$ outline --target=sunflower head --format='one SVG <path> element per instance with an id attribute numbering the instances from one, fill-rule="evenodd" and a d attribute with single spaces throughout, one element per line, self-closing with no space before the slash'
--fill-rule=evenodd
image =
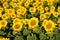
<path id="1" fill-rule="evenodd" d="M 60 19 L 59 18 L 57 23 L 60 23 Z"/>
<path id="2" fill-rule="evenodd" d="M 28 25 L 29 23 L 29 28 L 36 28 L 38 25 L 38 18 L 33 17 L 33 18 L 30 19 Z"/>
<path id="3" fill-rule="evenodd" d="M 35 13 L 36 12 L 36 8 L 34 7 L 30 7 L 29 12 L 31 13 Z"/>
<path id="4" fill-rule="evenodd" d="M 41 14 L 40 16 L 40 20 L 44 20 L 46 18 L 45 14 Z"/>
<path id="5" fill-rule="evenodd" d="M 25 19 L 24 22 L 25 25 L 27 25 L 29 21 L 29 19 Z"/>
<path id="6" fill-rule="evenodd" d="M 6 20 L 2 20 L 1 19 L 0 24 L 2 27 L 6 27 L 8 22 Z"/>
<path id="7" fill-rule="evenodd" d="M 18 18 L 16 18 L 13 20 L 13 24 L 18 23 L 16 22 L 20 22 L 22 21 Z"/>
<path id="8" fill-rule="evenodd" d="M 14 31 L 19 31 L 17 32 L 21 31 L 22 27 L 22 23 L 18 22 L 14 24 L 13 25 L 12 27 Z"/>
<path id="9" fill-rule="evenodd" d="M 53 21 L 49 20 L 48 20 L 44 26 L 45 30 L 48 32 L 54 31 L 53 30 L 55 27 L 55 23 Z"/>

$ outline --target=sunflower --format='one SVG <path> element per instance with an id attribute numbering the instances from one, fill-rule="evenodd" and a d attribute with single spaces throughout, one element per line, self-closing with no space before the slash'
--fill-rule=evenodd
<path id="1" fill-rule="evenodd" d="M 60 23 L 60 19 L 59 18 L 57 23 Z"/>
<path id="2" fill-rule="evenodd" d="M 20 22 L 22 21 L 18 18 L 16 18 L 13 20 L 13 24 L 18 23 L 16 22 Z"/>
<path id="3" fill-rule="evenodd" d="M 40 9 L 40 14 L 44 13 L 44 12 L 43 8 L 41 11 Z"/>
<path id="4" fill-rule="evenodd" d="M 20 11 L 21 15 L 25 15 L 25 14 L 27 10 L 26 8 L 19 9 L 22 11 Z"/>
<path id="5" fill-rule="evenodd" d="M 12 1 L 8 4 L 11 6 L 14 4 Z"/>
<path id="6" fill-rule="evenodd" d="M 15 13 L 15 10 L 13 9 L 7 9 L 6 12 L 12 14 L 10 13 Z"/>
<path id="7" fill-rule="evenodd" d="M 28 23 L 30 29 L 31 28 L 36 28 L 38 25 L 38 18 L 34 17 L 30 19 Z"/>
<path id="8" fill-rule="evenodd" d="M 3 13 L 2 18 L 3 19 L 8 19 L 8 18 L 5 13 L 4 15 Z"/>
<path id="9" fill-rule="evenodd" d="M 0 7 L 0 18 L 2 15 L 3 8 L 1 7 Z"/>
<path id="10" fill-rule="evenodd" d="M 50 9 L 47 7 L 45 7 L 45 11 L 48 11 Z"/>
<path id="11" fill-rule="evenodd" d="M 43 2 L 39 2 L 38 5 L 39 6 L 43 6 Z"/>
<path id="12" fill-rule="evenodd" d="M 2 9 L 4 8 L 0 7 L 0 13 L 4 10 Z"/>
<path id="13" fill-rule="evenodd" d="M 37 7 L 38 11 L 44 10 L 43 9 L 43 7 L 41 6 L 39 6 Z"/>
<path id="14" fill-rule="evenodd" d="M 17 2 L 17 0 L 10 0 L 13 2 Z"/>
<path id="15" fill-rule="evenodd" d="M 2 13 L 0 13 L 0 17 L 2 17 Z"/>
<path id="16" fill-rule="evenodd" d="M 33 2 L 33 0 L 27 0 L 27 2 Z"/>
<path id="17" fill-rule="evenodd" d="M 51 14 L 50 12 L 46 12 L 45 14 L 46 18 L 48 18 L 52 15 Z"/>
<path id="18" fill-rule="evenodd" d="M 33 3 L 33 7 L 37 8 L 35 7 L 39 6 L 35 3 Z"/>
<path id="19" fill-rule="evenodd" d="M 18 9 L 21 5 L 20 3 L 17 3 L 17 4 Z"/>
<path id="20" fill-rule="evenodd" d="M 53 12 L 55 11 L 55 7 L 53 6 L 50 7 L 50 12 Z M 52 10 L 53 11 L 51 11 L 51 10 Z"/>
<path id="21" fill-rule="evenodd" d="M 53 0 L 47 0 L 48 5 L 53 5 Z"/>
<path id="22" fill-rule="evenodd" d="M 24 3 L 24 6 L 27 8 L 28 7 L 30 3 L 28 1 Z"/>
<path id="23" fill-rule="evenodd" d="M 13 25 L 12 27 L 14 31 L 19 31 L 17 32 L 21 31 L 22 27 L 22 23 L 18 22 L 14 24 Z"/>
<path id="24" fill-rule="evenodd" d="M 54 17 L 58 17 L 59 13 L 57 12 L 55 12 L 53 13 Z"/>
<path id="25" fill-rule="evenodd" d="M 40 16 L 40 20 L 44 20 L 46 18 L 45 14 L 41 14 Z"/>
<path id="26" fill-rule="evenodd" d="M 3 5 L 4 9 L 5 9 L 9 6 L 7 2 L 4 2 Z"/>
<path id="27" fill-rule="evenodd" d="M 17 12 L 16 17 L 20 18 L 20 16 L 21 16 L 19 12 L 18 14 Z"/>
<path id="28" fill-rule="evenodd" d="M 48 20 L 43 27 L 44 27 L 47 32 L 49 32 L 53 31 L 54 27 L 55 29 L 55 24 L 52 20 Z"/>
<path id="29" fill-rule="evenodd" d="M 21 7 L 17 10 L 17 14 L 24 15 L 25 15 L 26 11 L 27 11 L 25 7 Z"/>
<path id="30" fill-rule="evenodd" d="M 13 3 L 12 6 L 14 8 L 18 7 L 17 6 L 16 4 L 18 3 Z"/>
<path id="31" fill-rule="evenodd" d="M 60 7 L 59 5 L 57 10 L 60 14 Z"/>
<path id="32" fill-rule="evenodd" d="M 2 20 L 1 19 L 0 24 L 2 27 L 6 27 L 8 22 L 6 20 Z"/>
<path id="33" fill-rule="evenodd" d="M 10 14 L 9 13 L 5 13 L 6 17 L 9 18 L 10 18 Z"/>
<path id="34" fill-rule="evenodd" d="M 25 25 L 27 25 L 29 21 L 29 19 L 25 19 L 24 22 Z"/>
<path id="35" fill-rule="evenodd" d="M 49 20 L 45 20 L 42 22 L 42 26 L 45 26 L 48 21 Z"/>
<path id="36" fill-rule="evenodd" d="M 16 18 L 16 14 L 14 13 L 12 13 L 11 16 L 11 18 Z"/>
<path id="37" fill-rule="evenodd" d="M 24 1 L 25 0 L 18 0 L 18 3 L 22 4 Z"/>
<path id="38" fill-rule="evenodd" d="M 8 38 L 0 38 L 0 40 L 11 40 Z"/>
<path id="39" fill-rule="evenodd" d="M 29 10 L 30 13 L 35 13 L 36 12 L 36 8 L 34 7 L 30 7 Z"/>

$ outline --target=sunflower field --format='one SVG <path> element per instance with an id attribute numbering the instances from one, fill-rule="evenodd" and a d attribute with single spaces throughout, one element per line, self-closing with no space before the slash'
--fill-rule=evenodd
<path id="1" fill-rule="evenodd" d="M 0 0 L 0 40 L 60 40 L 60 0 Z"/>

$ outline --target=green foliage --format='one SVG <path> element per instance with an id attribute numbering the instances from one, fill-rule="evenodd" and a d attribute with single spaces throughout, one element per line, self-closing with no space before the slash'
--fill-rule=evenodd
<path id="1" fill-rule="evenodd" d="M 24 36 L 16 36 L 14 40 L 24 40 L 23 37 Z"/>
<path id="2" fill-rule="evenodd" d="M 31 34 L 33 35 L 32 36 L 30 35 L 27 36 L 27 40 L 37 40 L 37 39 L 36 35 Z"/>

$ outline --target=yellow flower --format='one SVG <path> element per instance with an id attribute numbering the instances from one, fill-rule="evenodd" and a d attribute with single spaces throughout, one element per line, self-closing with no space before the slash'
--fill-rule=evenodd
<path id="1" fill-rule="evenodd" d="M 60 7 L 59 5 L 57 10 L 60 14 Z"/>
<path id="2" fill-rule="evenodd" d="M 51 15 L 51 13 L 47 12 L 45 14 L 46 18 L 49 18 Z"/>
<path id="3" fill-rule="evenodd" d="M 8 19 L 8 18 L 5 13 L 4 15 L 3 13 L 2 18 L 3 19 Z"/>
<path id="4" fill-rule="evenodd" d="M 27 2 L 33 2 L 33 0 L 27 0 Z"/>
<path id="5" fill-rule="evenodd" d="M 27 11 L 25 7 L 21 7 L 21 8 L 17 10 L 17 14 L 24 15 L 25 15 L 26 11 Z"/>
<path id="6" fill-rule="evenodd" d="M 13 9 L 7 9 L 6 12 L 12 14 L 10 13 L 15 13 L 15 10 Z"/>
<path id="7" fill-rule="evenodd" d="M 9 18 L 10 18 L 10 14 L 9 13 L 5 13 L 6 17 Z"/>
<path id="8" fill-rule="evenodd" d="M 46 18 L 45 14 L 41 14 L 40 16 L 40 20 L 44 20 Z"/>
<path id="9" fill-rule="evenodd" d="M 7 2 L 5 2 L 4 1 L 3 6 L 5 9 L 9 6 Z"/>
<path id="10" fill-rule="evenodd" d="M 44 12 L 43 8 L 41 11 L 40 9 L 40 14 L 44 13 Z"/>
<path id="11" fill-rule="evenodd" d="M 29 21 L 29 19 L 25 19 L 24 22 L 25 25 L 27 25 Z"/>
<path id="12" fill-rule="evenodd" d="M 28 23 L 29 27 L 29 28 L 33 29 L 31 28 L 36 28 L 38 25 L 38 18 L 33 17 L 33 18 L 30 19 Z"/>
<path id="13" fill-rule="evenodd" d="M 2 27 L 6 27 L 8 22 L 6 20 L 2 20 L 1 19 L 0 24 Z"/>
<path id="14" fill-rule="evenodd" d="M 55 7 L 53 6 L 50 7 L 50 12 L 53 12 L 55 11 Z M 53 11 L 51 11 L 51 10 L 52 10 Z"/>
<path id="15" fill-rule="evenodd" d="M 10 38 L 0 38 L 0 40 L 10 40 Z"/>
<path id="16" fill-rule="evenodd" d="M 13 3 L 12 6 L 14 8 L 18 7 L 17 6 L 16 4 L 18 3 Z"/>
<path id="17" fill-rule="evenodd" d="M 1 3 L 3 1 L 1 0 L 0 0 Z"/>
<path id="18" fill-rule="evenodd" d="M 55 29 L 55 24 L 52 20 L 48 20 L 44 26 L 43 26 L 47 32 L 49 32 L 53 31 L 54 27 Z"/>
<path id="19" fill-rule="evenodd" d="M 59 18 L 57 23 L 60 23 L 60 19 Z"/>
<path id="20" fill-rule="evenodd" d="M 20 22 L 22 21 L 18 18 L 16 18 L 13 20 L 13 24 L 18 23 L 16 22 Z"/>
<path id="21" fill-rule="evenodd" d="M 17 3 L 17 7 L 20 8 L 21 4 L 19 3 Z"/>
<path id="22" fill-rule="evenodd" d="M 58 3 L 60 1 L 58 0 L 54 0 L 54 3 Z"/>
<path id="23" fill-rule="evenodd" d="M 21 31 L 22 27 L 22 23 L 18 22 L 14 24 L 13 25 L 12 27 L 14 31 L 19 31 L 17 32 Z"/>
<path id="24" fill-rule="evenodd" d="M 11 6 L 14 4 L 12 1 L 8 4 Z"/>
<path id="25" fill-rule="evenodd" d="M 24 0 L 18 0 L 19 3 L 22 4 Z"/>
<path id="26" fill-rule="evenodd" d="M 45 7 L 45 11 L 48 11 L 50 9 L 47 7 Z"/>
<path id="27" fill-rule="evenodd" d="M 45 0 L 40 0 L 41 2 L 45 2 Z"/>
<path id="28" fill-rule="evenodd" d="M 38 5 L 35 3 L 33 3 L 33 7 L 37 7 Z"/>
<path id="29" fill-rule="evenodd" d="M 21 16 L 20 13 L 17 13 L 16 16 L 19 17 Z"/>
<path id="30" fill-rule="evenodd" d="M 38 11 L 44 10 L 43 9 L 43 7 L 41 6 L 39 6 L 37 7 Z"/>
<path id="31" fill-rule="evenodd" d="M 28 7 L 30 3 L 29 2 L 25 2 L 24 5 L 26 8 Z"/>
<path id="32" fill-rule="evenodd" d="M 0 7 L 0 13 L 4 10 L 2 9 L 4 8 Z"/>
<path id="33" fill-rule="evenodd" d="M 21 15 L 25 15 L 26 11 L 27 11 L 26 8 L 21 9 L 21 13 L 20 11 Z"/>
<path id="34" fill-rule="evenodd" d="M 29 12 L 31 13 L 35 13 L 36 12 L 36 8 L 34 7 L 30 7 Z"/>
<path id="35" fill-rule="evenodd" d="M 11 18 L 16 18 L 16 14 L 14 13 L 12 13 L 11 16 Z"/>
<path id="36" fill-rule="evenodd" d="M 17 2 L 17 0 L 10 0 L 13 2 Z"/>
<path id="37" fill-rule="evenodd" d="M 45 26 L 48 21 L 49 20 L 45 20 L 42 22 L 42 26 Z"/>
<path id="38" fill-rule="evenodd" d="M 52 5 L 53 4 L 53 0 L 47 0 L 48 4 L 48 5 Z"/>
<path id="39" fill-rule="evenodd" d="M 58 17 L 59 13 L 57 12 L 55 12 L 53 13 L 54 17 Z"/>
<path id="40" fill-rule="evenodd" d="M 39 6 L 43 6 L 43 2 L 39 2 L 38 5 Z"/>
<path id="41" fill-rule="evenodd" d="M 0 17 L 2 17 L 2 13 L 0 13 Z"/>

